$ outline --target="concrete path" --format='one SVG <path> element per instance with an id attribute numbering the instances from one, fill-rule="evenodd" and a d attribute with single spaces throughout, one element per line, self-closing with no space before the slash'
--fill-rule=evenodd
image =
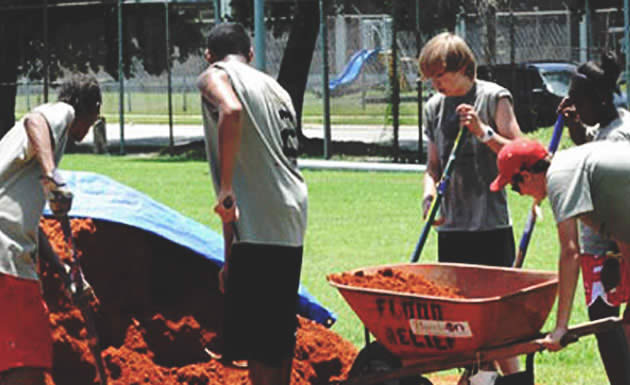
<path id="1" fill-rule="evenodd" d="M 158 149 L 168 147 L 172 139 L 173 145 L 181 145 L 204 140 L 202 125 L 175 125 L 171 135 L 168 125 L 154 124 L 139 124 L 127 123 L 124 127 L 124 146 L 149 149 L 153 148 Z M 360 162 L 338 161 L 311 159 L 299 159 L 300 168 L 312 169 L 356 170 L 371 171 L 418 172 L 424 171 L 424 165 L 368 162 Z M 393 140 L 391 128 L 387 129 L 380 125 L 365 126 L 351 125 L 335 125 L 332 129 L 332 141 L 356 141 L 366 143 L 379 143 L 388 144 Z M 399 132 L 399 141 L 401 148 L 417 149 L 418 143 L 418 128 L 413 126 L 401 126 Z M 119 124 L 109 123 L 106 127 L 106 135 L 109 148 L 116 149 L 120 148 L 121 133 Z M 310 138 L 323 138 L 323 129 L 320 125 L 306 124 L 303 130 L 305 135 Z M 93 147 L 93 135 L 91 129 L 87 136 L 78 146 L 82 147 Z"/>
<path id="2" fill-rule="evenodd" d="M 425 165 L 417 164 L 403 164 L 395 163 L 373 162 L 338 161 L 332 160 L 308 159 L 298 159 L 298 164 L 301 169 L 333 170 L 352 171 L 366 171 L 389 172 L 416 172 L 414 173 L 424 172 L 426 168 Z"/>

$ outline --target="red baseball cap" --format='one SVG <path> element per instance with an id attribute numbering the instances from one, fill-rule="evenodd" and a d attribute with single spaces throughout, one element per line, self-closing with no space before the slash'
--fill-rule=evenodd
<path id="1" fill-rule="evenodd" d="M 522 169 L 527 169 L 534 165 L 538 161 L 547 157 L 548 152 L 542 144 L 536 141 L 523 138 L 519 138 L 504 146 L 497 155 L 497 164 L 499 173 L 495 180 L 490 185 L 490 190 L 494 192 L 501 190 L 506 184 L 510 183 L 514 175 L 519 173 Z"/>

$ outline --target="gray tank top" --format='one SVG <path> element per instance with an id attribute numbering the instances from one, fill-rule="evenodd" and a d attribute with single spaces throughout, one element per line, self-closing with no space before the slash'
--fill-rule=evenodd
<path id="1" fill-rule="evenodd" d="M 296 159 L 298 147 L 296 131 L 296 115 L 289 95 L 273 78 L 244 63 L 233 61 L 214 63 L 213 67 L 226 71 L 233 88 L 243 107 L 243 123 L 240 150 L 236 157 L 233 181 L 233 188 L 235 192 L 240 213 L 240 220 L 235 224 L 238 234 L 238 242 L 244 242 L 290 246 L 302 246 L 306 227 L 307 215 L 307 188 L 303 178 L 297 167 Z M 202 98 L 202 105 L 207 153 L 215 189 L 219 192 L 218 135 L 217 123 L 218 114 L 212 105 Z"/>
<path id="2" fill-rule="evenodd" d="M 445 222 L 437 231 L 484 231 L 500 229 L 511 226 L 505 191 L 491 192 L 488 187 L 497 175 L 496 155 L 488 146 L 467 132 L 466 139 L 457 157 L 441 208 L 441 215 L 445 218 Z M 423 123 L 424 132 L 437 147 L 441 173 L 446 165 L 459 129 L 459 119 L 455 111 L 456 107 L 463 103 L 473 105 L 482 121 L 497 130 L 494 118 L 499 99 L 505 97 L 512 101 L 511 93 L 506 89 L 488 81 L 475 80 L 473 87 L 466 95 L 455 97 L 447 97 L 441 94 L 436 94 L 428 101 L 424 110 Z"/>

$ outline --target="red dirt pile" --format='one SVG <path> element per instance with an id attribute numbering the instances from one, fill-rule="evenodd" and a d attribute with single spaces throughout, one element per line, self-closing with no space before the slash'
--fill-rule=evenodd
<path id="1" fill-rule="evenodd" d="M 209 358 L 204 349 L 216 337 L 222 317 L 222 297 L 217 288 L 217 266 L 193 252 L 157 236 L 135 228 L 113 223 L 88 219 L 74 219 L 71 224 L 84 272 L 100 300 L 100 304 L 95 305 L 96 323 L 110 385 L 158 384 L 163 385 L 248 384 L 247 371 L 227 366 Z M 50 311 L 50 323 L 54 340 L 54 367 L 47 379 L 47 385 L 98 384 L 96 370 L 87 343 L 87 334 L 81 312 L 64 296 L 60 279 L 43 260 L 40 267 L 45 299 Z M 292 376 L 292 385 L 325 384 L 345 379 L 357 352 L 355 347 L 335 333 L 312 321 L 300 317 Z M 68 257 L 61 229 L 54 219 L 42 219 L 41 225 L 55 251 L 64 259 Z"/>
<path id="2" fill-rule="evenodd" d="M 463 296 L 458 288 L 442 286 L 428 280 L 422 276 L 405 271 L 397 270 L 390 268 L 379 269 L 375 274 L 369 274 L 360 270 L 352 274 L 348 273 L 332 274 L 328 276 L 328 279 L 339 284 L 358 287 L 394 291 L 399 292 L 450 298 L 463 298 Z"/>

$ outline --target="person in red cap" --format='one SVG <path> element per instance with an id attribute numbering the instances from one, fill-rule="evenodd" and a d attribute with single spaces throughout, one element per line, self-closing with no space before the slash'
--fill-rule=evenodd
<path id="1" fill-rule="evenodd" d="M 490 185 L 491 191 L 498 191 L 510 183 L 513 190 L 523 195 L 532 196 L 537 204 L 548 196 L 556 222 L 561 249 L 559 267 L 559 297 L 555 329 L 545 338 L 544 345 L 554 351 L 562 348 L 560 341 L 567 330 L 579 272 L 581 255 L 578 231 L 578 219 L 602 236 L 615 242 L 626 262 L 630 262 L 630 174 L 630 144 L 626 142 L 599 141 L 557 152 L 552 161 L 545 147 L 537 141 L 519 139 L 503 147 L 497 158 L 499 174 Z M 627 306 L 624 319 L 630 319 L 630 313 Z M 627 346 L 621 354 L 627 354 Z"/>

